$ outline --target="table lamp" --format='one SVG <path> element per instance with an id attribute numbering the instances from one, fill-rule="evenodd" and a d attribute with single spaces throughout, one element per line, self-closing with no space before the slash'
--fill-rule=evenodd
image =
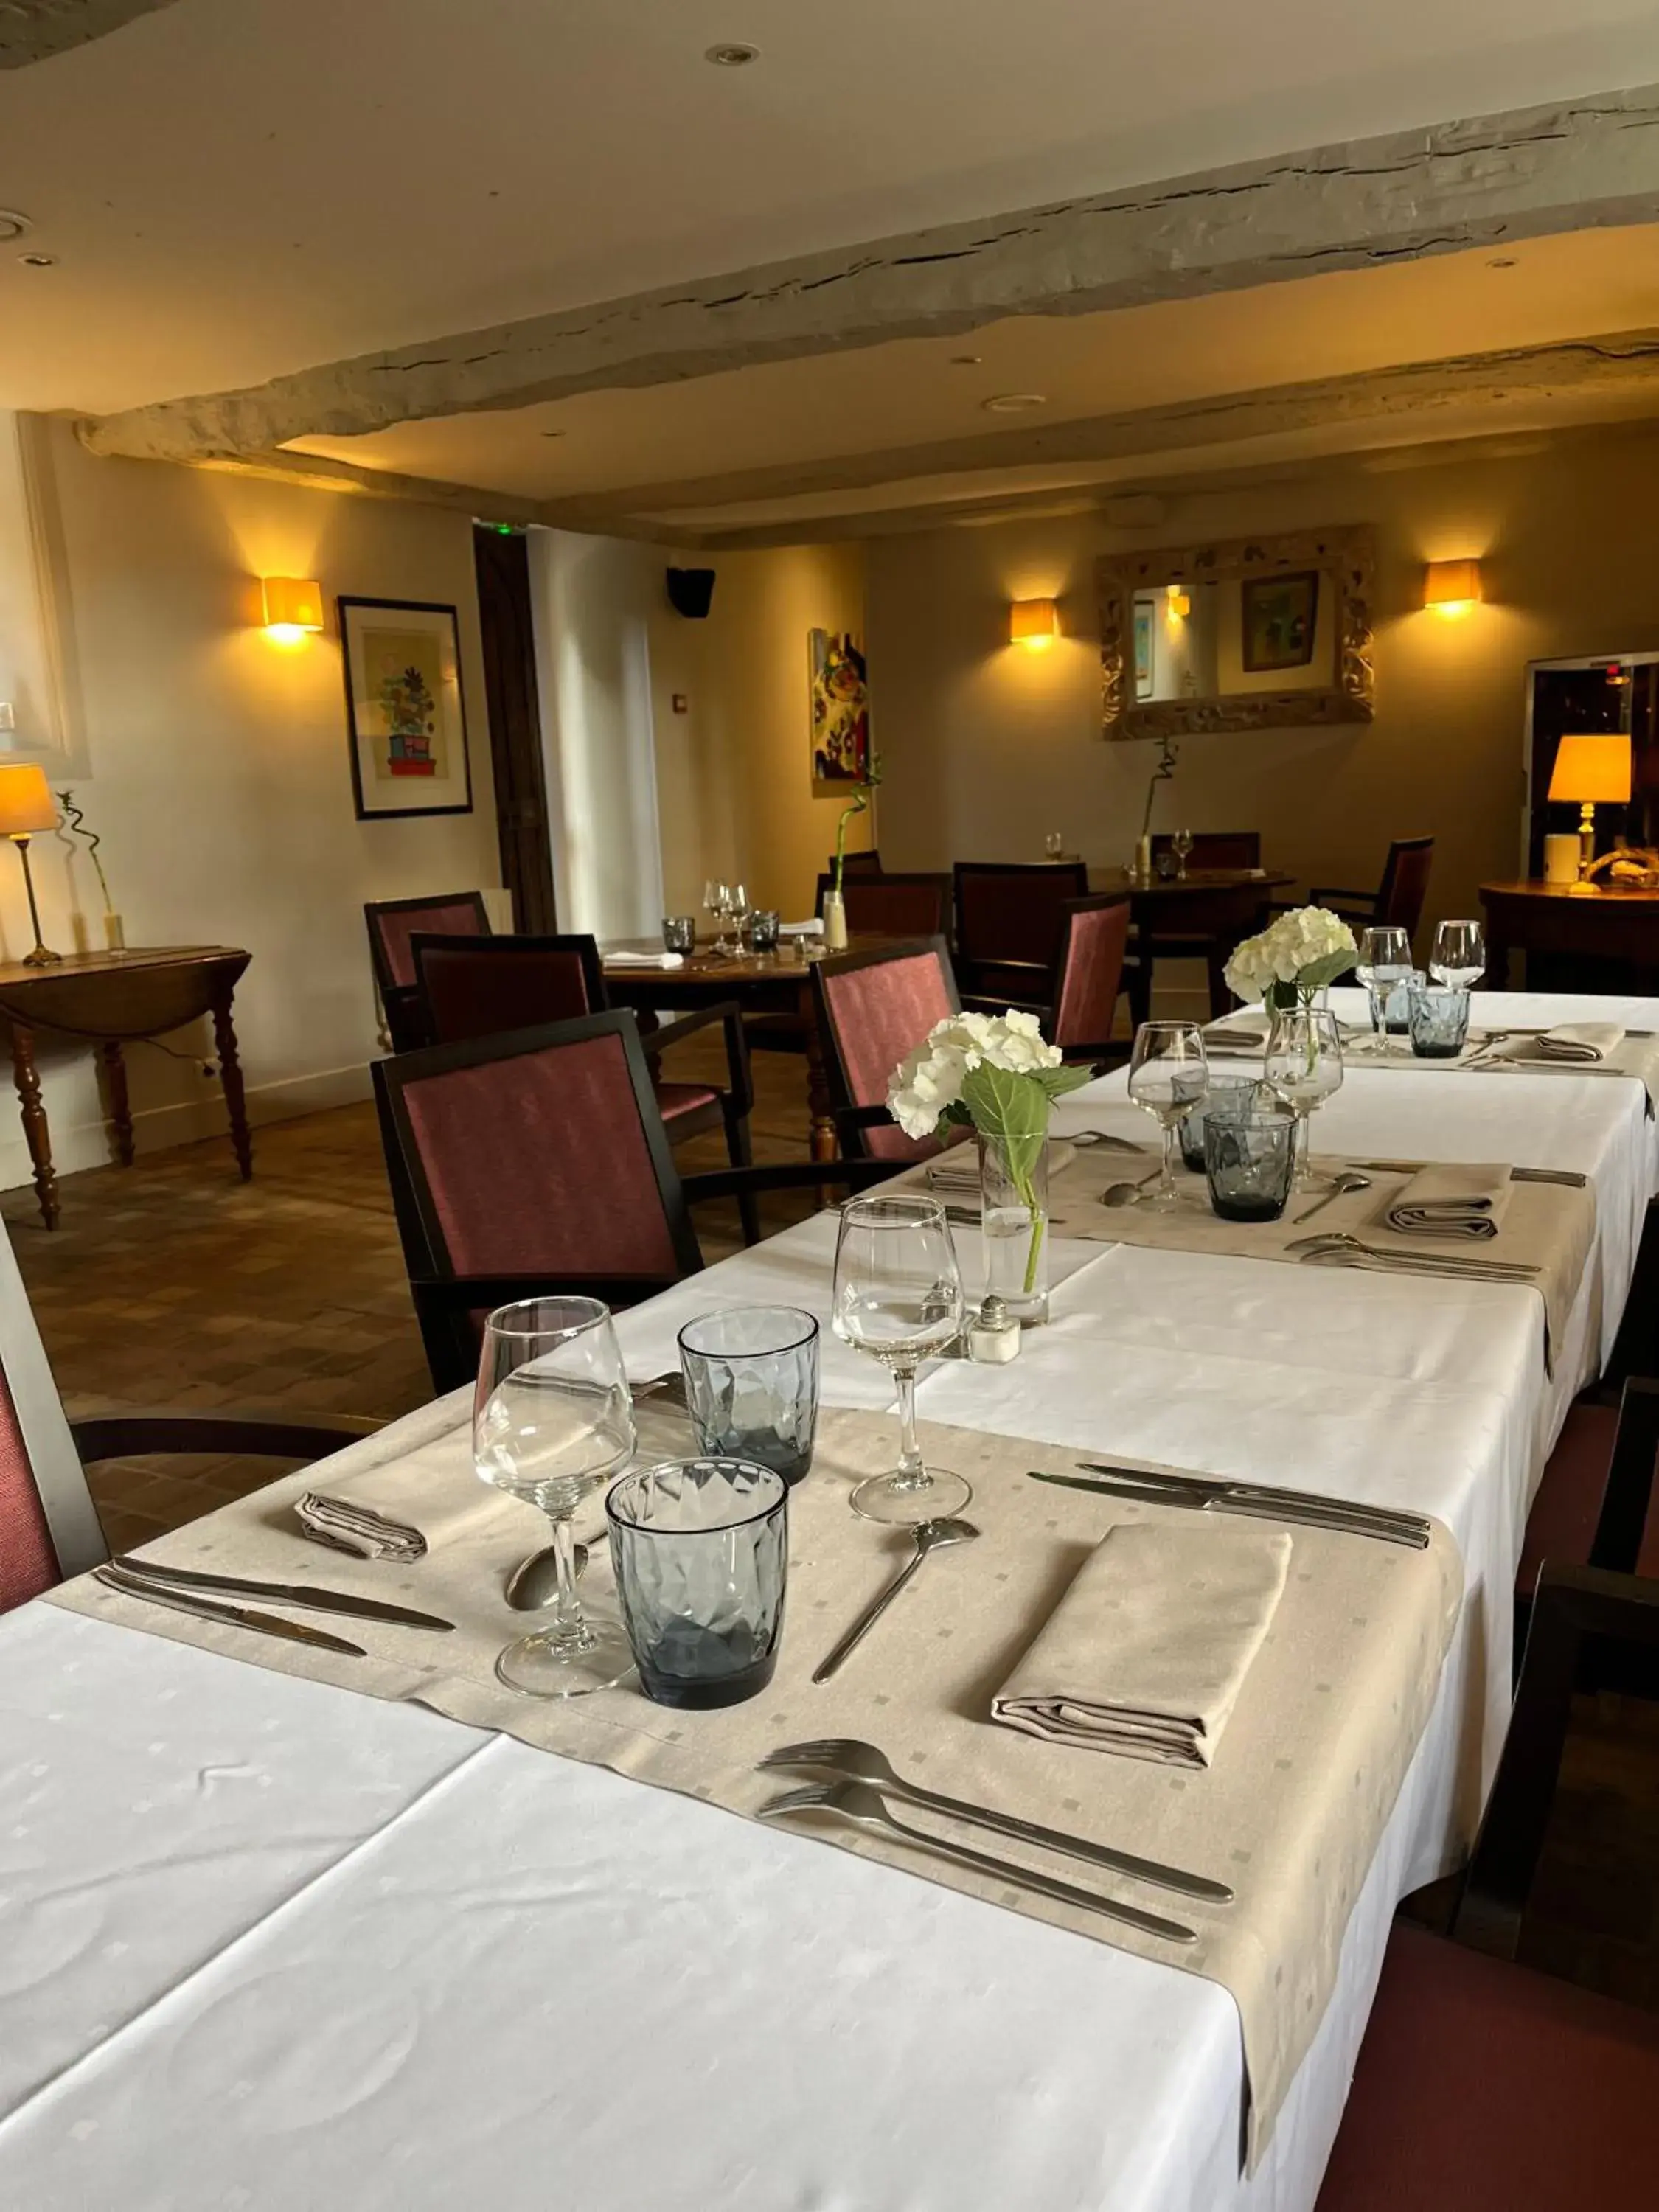
<path id="1" fill-rule="evenodd" d="M 1589 888 L 1586 879 L 1595 858 L 1594 810 L 1596 804 L 1628 805 L 1632 789 L 1632 753 L 1630 736 L 1621 733 L 1568 734 L 1560 738 L 1547 793 L 1548 801 L 1580 804 L 1578 888 Z"/>
<path id="2" fill-rule="evenodd" d="M 59 817 L 42 768 L 34 764 L 0 765 L 0 833 L 11 837 L 21 856 L 34 940 L 33 949 L 24 956 L 23 964 L 37 968 L 58 963 L 64 956 L 46 947 L 41 938 L 40 918 L 31 873 L 28 849 L 30 834 L 57 828 Z"/>

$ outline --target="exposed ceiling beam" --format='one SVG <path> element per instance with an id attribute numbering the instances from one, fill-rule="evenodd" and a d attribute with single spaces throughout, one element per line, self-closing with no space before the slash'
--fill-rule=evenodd
<path id="1" fill-rule="evenodd" d="M 100 38 L 138 17 L 173 3 L 173 0 L 0 0 L 0 70 L 20 69 Z"/>
<path id="2" fill-rule="evenodd" d="M 641 386 L 898 339 L 954 335 L 1012 315 L 1092 313 L 1586 228 L 1645 222 L 1659 217 L 1659 87 L 1650 86 L 1480 119 L 1442 125 L 837 250 L 303 370 L 255 388 L 165 401 L 89 422 L 82 433 L 94 452 L 179 460 L 265 450 L 306 434 L 350 435 L 410 419 L 525 406 L 595 389 Z"/>
<path id="3" fill-rule="evenodd" d="M 305 488 L 391 501 L 411 501 L 466 513 L 479 520 L 526 524 L 541 520 L 541 504 L 534 499 L 469 485 L 365 467 L 330 458 L 287 450 L 226 457 L 203 455 L 190 465 L 204 470 L 256 477 Z"/>

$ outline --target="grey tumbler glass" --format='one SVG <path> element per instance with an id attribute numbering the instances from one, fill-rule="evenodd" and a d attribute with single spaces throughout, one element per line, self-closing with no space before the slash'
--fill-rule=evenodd
<path id="1" fill-rule="evenodd" d="M 699 1447 L 705 1453 L 749 1460 L 772 1468 L 791 1485 L 803 1478 L 811 1464 L 819 1397 L 819 1324 L 804 1310 L 776 1306 L 748 1306 L 719 1310 L 685 1324 L 678 1338 L 688 1410 Z"/>
<path id="2" fill-rule="evenodd" d="M 645 1694 L 657 1703 L 680 1708 L 713 1708 L 738 1703 L 763 1690 L 773 1674 L 782 1626 L 787 1565 L 787 1489 L 775 1472 L 738 1459 L 712 1457 L 666 1462 L 629 1474 L 612 1488 L 605 1501 L 612 1565 L 623 1623 Z"/>

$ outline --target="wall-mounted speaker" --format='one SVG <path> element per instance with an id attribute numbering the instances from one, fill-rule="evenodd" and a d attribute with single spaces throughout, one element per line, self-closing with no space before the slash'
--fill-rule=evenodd
<path id="1" fill-rule="evenodd" d="M 705 619 L 709 613 L 715 581 L 715 571 L 712 568 L 682 568 L 669 567 L 665 572 L 667 596 L 673 609 L 684 617 L 696 620 Z"/>

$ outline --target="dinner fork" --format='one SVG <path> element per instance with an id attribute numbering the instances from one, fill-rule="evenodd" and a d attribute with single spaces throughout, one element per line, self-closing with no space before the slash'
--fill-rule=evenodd
<path id="1" fill-rule="evenodd" d="M 999 1883 L 1015 1887 L 1077 1910 L 1093 1912 L 1146 1934 L 1184 1945 L 1196 1942 L 1195 1931 L 1177 1923 L 904 1825 L 889 1813 L 878 1792 L 866 1784 L 848 1781 L 825 1785 L 808 1785 L 760 1807 L 757 1817 L 769 1820 L 799 1813 L 826 1814 L 847 1824 L 891 1834 L 905 1844 L 965 1867 Z"/>
<path id="2" fill-rule="evenodd" d="M 1234 1891 L 1221 1883 L 983 1807 L 975 1806 L 922 1788 L 900 1776 L 878 1747 L 856 1739 L 827 1739 L 775 1748 L 758 1761 L 757 1771 L 799 1767 L 826 1769 L 845 1781 L 860 1781 L 873 1786 L 883 1797 L 896 1796 L 903 1802 L 1180 1893 L 1223 1905 L 1234 1900 Z"/>
<path id="3" fill-rule="evenodd" d="M 1464 1270 L 1503 1279 L 1532 1281 L 1541 1272 L 1536 1264 L 1510 1261 L 1461 1253 L 1423 1253 L 1371 1246 L 1349 1232 L 1325 1231 L 1289 1242 L 1285 1249 L 1301 1256 L 1322 1251 L 1340 1251 L 1405 1266 L 1430 1266 L 1437 1268 Z"/>

